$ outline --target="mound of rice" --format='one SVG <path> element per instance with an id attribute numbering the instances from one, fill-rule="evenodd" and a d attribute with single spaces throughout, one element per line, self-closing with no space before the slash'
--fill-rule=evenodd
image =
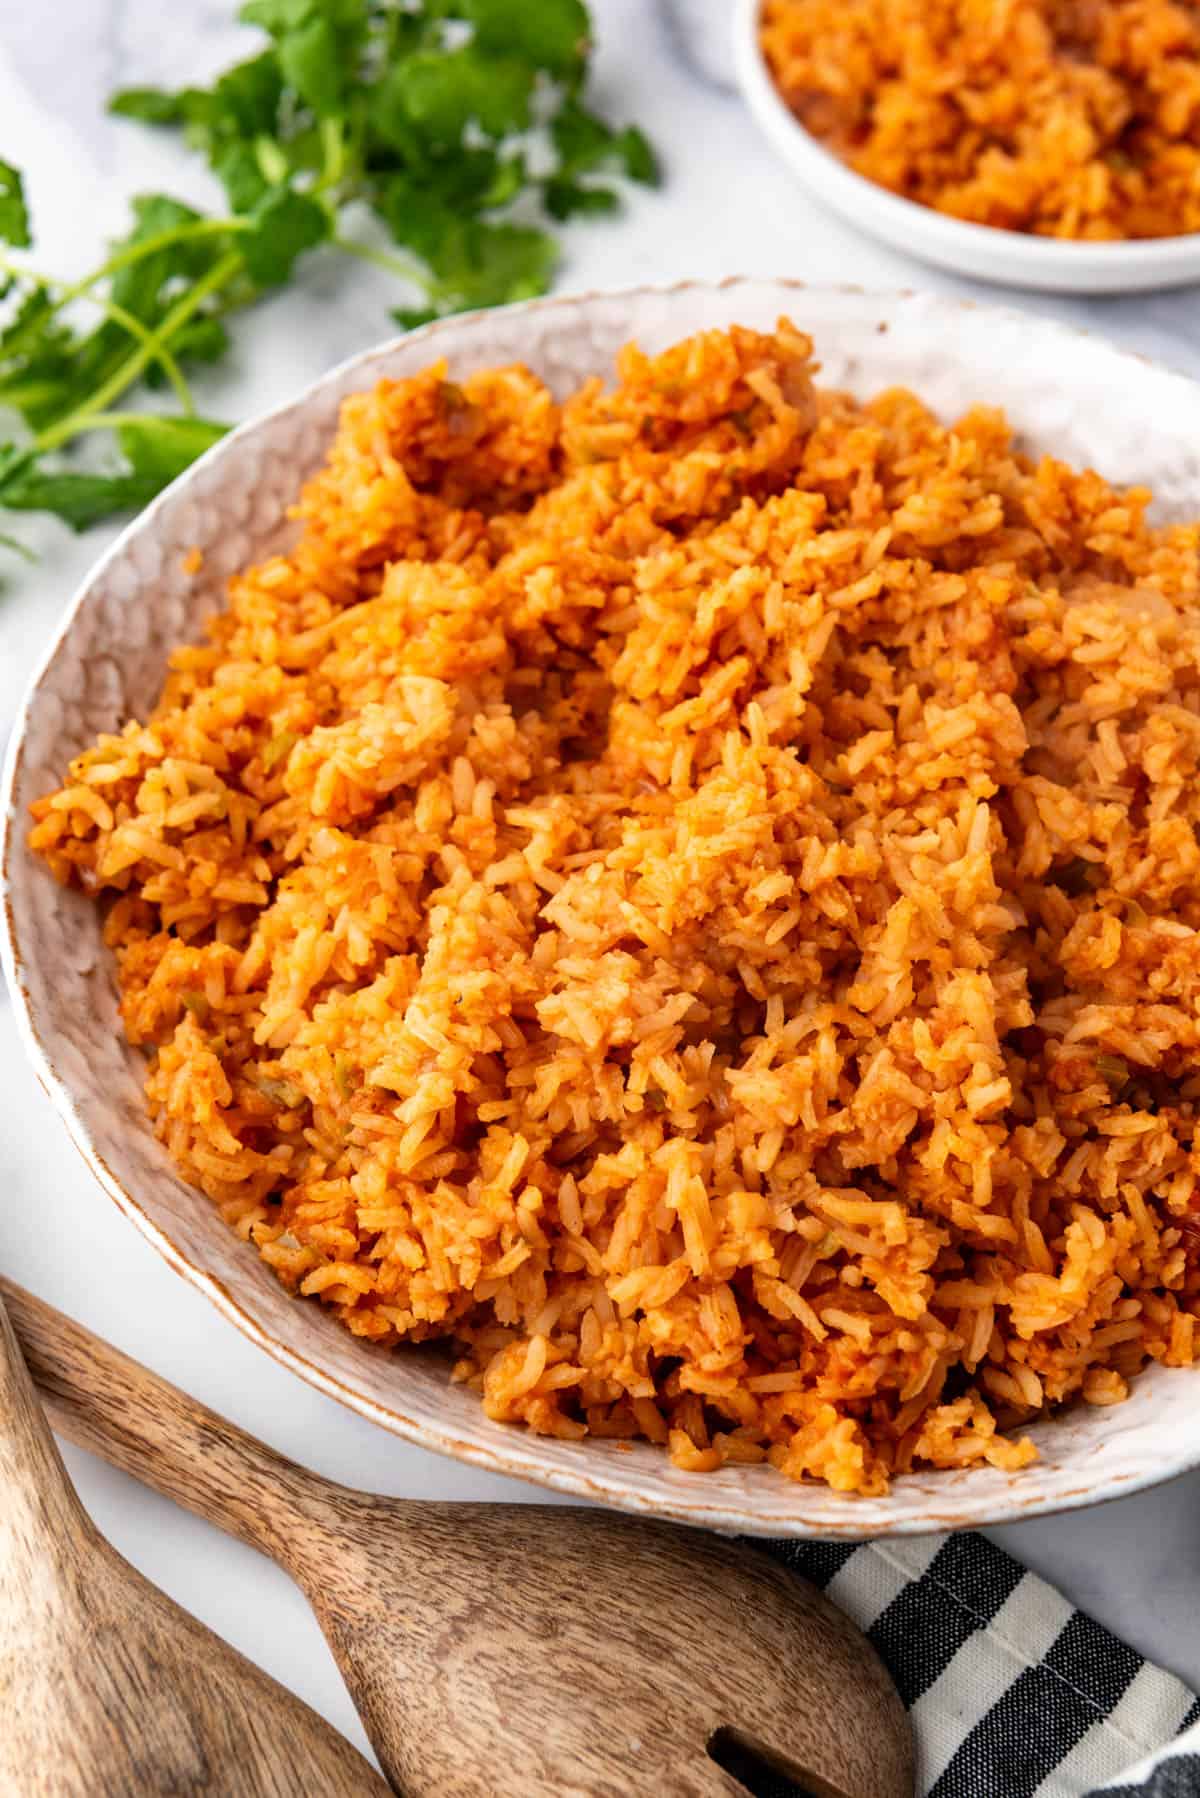
<path id="1" fill-rule="evenodd" d="M 105 896 L 128 1037 L 149 1050 L 149 1110 L 176 1162 L 285 1282 L 376 1343 L 446 1336 L 490 1415 L 560 1436 L 649 1437 L 688 1470 L 768 1459 L 785 1474 L 873 1494 L 913 1465 L 1022 1467 L 1036 1452 L 1021 1428 L 1071 1396 L 1108 1406 L 1145 1362 L 1192 1363 L 1200 1289 L 1194 1114 L 1200 1086 L 1200 648 L 1197 527 L 1151 528 L 1145 494 L 1015 451 L 1002 414 L 979 408 L 948 429 L 905 391 L 864 404 L 813 386 L 810 341 L 784 320 L 774 335 L 711 332 L 651 360 L 627 348 L 614 392 L 592 380 L 560 408 L 523 367 L 450 382 L 444 366 L 348 400 L 325 468 L 302 495 L 296 549 L 238 576 L 204 646 L 178 650 L 157 710 L 78 757 L 65 787 L 37 803 L 31 841 L 59 877 Z"/>
<path id="2" fill-rule="evenodd" d="M 761 43 L 776 84 L 804 126 L 867 178 L 932 208 L 981 224 L 1069 239 L 1155 238 L 1200 230 L 1200 6 L 1189 0 L 906 0 L 763 0 Z"/>

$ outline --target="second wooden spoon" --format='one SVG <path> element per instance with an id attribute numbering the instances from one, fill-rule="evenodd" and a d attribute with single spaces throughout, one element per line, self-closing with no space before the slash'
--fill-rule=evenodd
<path id="1" fill-rule="evenodd" d="M 707 1534 L 576 1508 L 415 1502 L 371 1496 L 326 1481 L 280 1456 L 17 1287 L 0 1279 L 0 1289 L 55 1428 L 276 1560 L 294 1577 L 312 1603 L 387 1774 L 409 1798 L 622 1798 L 635 1790 L 668 1798 L 747 1793 L 730 1768 L 745 1749 L 823 1798 L 912 1798 L 911 1732 L 899 1698 L 868 1642 L 823 1596 L 757 1551 Z"/>

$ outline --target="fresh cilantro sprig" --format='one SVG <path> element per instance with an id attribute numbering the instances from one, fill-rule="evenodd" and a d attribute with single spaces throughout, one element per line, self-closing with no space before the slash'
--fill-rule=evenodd
<path id="1" fill-rule="evenodd" d="M 658 177 L 653 151 L 635 126 L 615 127 L 590 110 L 583 99 L 590 48 L 589 17 L 580 0 L 248 0 L 239 16 L 266 33 L 266 47 L 204 88 L 123 90 L 109 102 L 116 115 L 177 130 L 207 161 L 225 191 L 229 212 L 213 218 L 160 193 L 135 200 L 132 227 L 91 275 L 70 285 L 31 270 L 23 259 L 0 258 L 0 404 L 24 420 L 25 439 L 0 444 L 0 509 L 52 511 L 78 529 L 145 502 L 222 434 L 225 425 L 197 416 L 187 376 L 228 349 L 227 317 L 288 282 L 299 257 L 321 245 L 383 266 L 404 285 L 393 316 L 405 327 L 455 311 L 504 303 L 546 291 L 558 251 L 545 222 L 612 212 L 620 205 L 612 175 L 652 184 Z M 0 243 L 24 251 L 32 241 L 21 173 L 0 161 Z M 120 410 L 120 401 L 137 386 L 173 390 L 177 412 Z M 77 446 L 98 433 L 108 444 L 103 466 L 81 466 Z"/>

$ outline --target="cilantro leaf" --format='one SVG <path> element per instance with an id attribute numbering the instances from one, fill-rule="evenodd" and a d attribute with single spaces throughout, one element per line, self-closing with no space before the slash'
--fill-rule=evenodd
<path id="1" fill-rule="evenodd" d="M 44 289 L 36 288 L 26 295 L 0 337 L 0 403 L 19 412 L 34 429 L 70 405 L 76 389 L 72 364 L 73 333 L 56 318 L 50 298 Z"/>
<path id="2" fill-rule="evenodd" d="M 83 531 L 117 512 L 139 509 L 155 496 L 162 484 L 149 477 L 128 473 L 106 475 L 69 471 L 43 471 L 33 468 L 10 479 L 0 479 L 0 503 L 10 510 L 52 512 L 76 531 Z"/>
<path id="3" fill-rule="evenodd" d="M 556 114 L 551 125 L 551 138 L 558 156 L 559 170 L 562 175 L 569 176 L 592 170 L 604 163 L 611 153 L 614 137 L 613 129 L 575 99 L 569 99 Z"/>
<path id="4" fill-rule="evenodd" d="M 275 38 L 281 38 L 291 31 L 297 31 L 316 16 L 323 16 L 333 25 L 353 27 L 362 23 L 363 13 L 362 0 L 246 0 L 237 17 L 246 25 L 260 25 Z"/>
<path id="5" fill-rule="evenodd" d="M 243 22 L 258 25 L 276 38 L 301 27 L 314 16 L 325 17 L 342 38 L 351 38 L 361 32 L 365 26 L 368 8 L 365 0 L 245 0 L 238 15 Z"/>
<path id="6" fill-rule="evenodd" d="M 337 112 L 342 103 L 344 91 L 337 38 L 333 28 L 327 19 L 314 17 L 298 29 L 290 32 L 280 39 L 278 50 L 279 66 L 289 86 L 319 115 L 329 116 Z"/>
<path id="7" fill-rule="evenodd" d="M 617 131 L 573 98 L 566 101 L 552 121 L 551 136 L 558 158 L 558 176 L 566 179 L 605 168 L 619 169 L 631 179 L 653 185 L 658 179 L 658 166 L 653 150 L 642 132 L 633 126 Z"/>
<path id="8" fill-rule="evenodd" d="M 238 214 L 251 212 L 264 198 L 270 185 L 263 173 L 259 157 L 251 144 L 237 139 L 224 147 L 213 159 L 214 171 L 224 187 L 233 211 Z"/>
<path id="9" fill-rule="evenodd" d="M 554 240 L 542 229 L 506 223 L 492 225 L 477 219 L 468 219 L 440 251 L 434 265 L 441 286 L 453 303 L 453 309 L 501 305 L 543 294 L 550 285 L 559 254 Z"/>
<path id="10" fill-rule="evenodd" d="M 209 364 L 219 361 L 229 350 L 231 343 L 230 334 L 220 320 L 212 316 L 201 314 L 188 321 L 175 336 L 172 347 L 176 362 L 184 365 Z M 159 391 L 167 385 L 167 377 L 160 364 L 155 362 L 146 369 L 143 378 L 148 387 Z"/>
<path id="11" fill-rule="evenodd" d="M 459 0 L 454 10 L 474 25 L 476 46 L 487 55 L 497 53 L 514 55 L 536 68 L 567 79 L 578 74 L 585 62 L 590 42 L 590 22 L 583 0 Z"/>
<path id="12" fill-rule="evenodd" d="M 319 116 L 332 117 L 343 107 L 348 85 L 357 77 L 357 51 L 368 21 L 365 0 L 247 0 L 239 15 L 245 22 L 259 25 L 275 39 L 275 56 L 286 85 Z"/>
<path id="13" fill-rule="evenodd" d="M 377 171 L 399 166 L 415 167 L 426 159 L 428 147 L 409 116 L 406 102 L 403 71 L 407 58 L 395 60 L 366 94 L 365 113 L 367 123 L 370 165 Z"/>
<path id="14" fill-rule="evenodd" d="M 174 340 L 174 351 L 178 359 L 185 359 L 190 362 L 210 363 L 218 361 L 228 351 L 231 341 L 229 333 L 218 318 L 202 315 L 190 320 L 180 329 Z"/>
<path id="15" fill-rule="evenodd" d="M 213 106 L 213 93 L 192 87 L 173 91 L 150 88 L 132 88 L 119 91 L 110 97 L 107 109 L 112 115 L 155 126 L 183 125 L 192 132 L 206 124 Z"/>
<path id="16" fill-rule="evenodd" d="M 495 139 L 528 128 L 534 80 L 533 69 L 515 58 L 487 57 L 470 44 L 454 51 L 418 50 L 395 66 L 390 83 L 408 121 L 436 145 L 456 145 L 469 124 L 474 123 Z"/>
<path id="17" fill-rule="evenodd" d="M 146 87 L 119 90 L 109 98 L 107 109 L 110 114 L 149 124 L 165 125 L 185 122 L 186 112 L 183 95 L 179 92 Z"/>
<path id="18" fill-rule="evenodd" d="M 611 189 L 599 186 L 591 186 L 558 178 L 553 178 L 545 183 L 543 193 L 544 203 L 551 216 L 562 221 L 574 216 L 608 214 L 618 209 L 620 201 L 617 194 Z"/>
<path id="19" fill-rule="evenodd" d="M 31 242 L 30 224 L 21 172 L 14 166 L 0 159 L 0 241 L 21 248 L 28 247 Z"/>
<path id="20" fill-rule="evenodd" d="M 229 428 L 226 424 L 194 416 L 133 417 L 116 426 L 117 441 L 129 464 L 132 476 L 158 481 L 159 487 L 165 486 L 223 436 Z"/>
<path id="21" fill-rule="evenodd" d="M 445 233 L 435 252 L 427 258 L 436 277 L 435 294 L 445 312 L 507 304 L 546 292 L 558 257 L 553 239 L 537 228 L 507 224 L 492 225 L 477 219 L 463 219 Z"/>
<path id="22" fill-rule="evenodd" d="M 212 92 L 206 123 L 217 138 L 252 138 L 260 134 L 274 136 L 278 126 L 278 115 L 284 92 L 284 78 L 275 51 L 267 50 L 230 68 L 217 81 Z"/>
<path id="23" fill-rule="evenodd" d="M 316 9 L 313 0 L 246 0 L 238 14 L 242 22 L 259 26 L 272 35 L 277 37 L 302 26 Z"/>
<path id="24" fill-rule="evenodd" d="M 43 287 L 35 287 L 26 294 L 0 334 L 0 368 L 17 357 L 29 354 L 38 348 L 40 339 L 44 343 L 47 334 L 53 331 L 53 310 L 48 292 Z"/>
<path id="25" fill-rule="evenodd" d="M 524 159 L 521 155 L 512 155 L 495 159 L 491 178 L 476 196 L 476 202 L 481 209 L 494 209 L 504 206 L 517 197 L 529 177 Z"/>
<path id="26" fill-rule="evenodd" d="M 395 176 L 381 193 L 377 208 L 396 241 L 411 250 L 427 264 L 433 278 L 430 297 L 438 314 L 507 303 L 543 293 L 549 285 L 558 255 L 554 240 L 541 229 L 504 222 L 495 224 L 452 208 L 414 177 Z"/>
<path id="27" fill-rule="evenodd" d="M 147 323 L 156 319 L 163 306 L 163 287 L 184 278 L 194 281 L 223 253 L 219 238 L 202 238 L 195 241 L 184 241 L 151 251 L 113 274 L 110 297 L 119 305 Z M 163 235 L 200 224 L 203 216 L 193 208 L 159 192 L 136 196 L 132 203 L 135 224 L 126 237 L 113 243 L 113 251 L 129 250 Z"/>
<path id="28" fill-rule="evenodd" d="M 120 245 L 132 245 L 180 226 L 196 224 L 204 216 L 194 208 L 166 194 L 151 192 L 135 196 L 131 203 L 135 224 L 125 238 L 117 241 Z"/>
<path id="29" fill-rule="evenodd" d="M 30 361 L 26 366 L 14 370 L 0 379 L 0 403 L 18 412 L 32 429 L 38 429 L 47 425 L 71 409 L 74 397 L 78 390 L 69 358 L 47 355 Z"/>
<path id="30" fill-rule="evenodd" d="M 209 274 L 228 249 L 232 238 L 222 234 L 188 235 L 204 224 L 202 214 L 165 194 L 139 195 L 133 202 L 134 226 L 125 238 L 112 246 L 117 253 L 136 256 L 113 274 L 109 289 L 112 302 L 152 331 L 159 325 L 185 290 Z M 76 346 L 72 362 L 75 381 L 85 392 L 108 378 L 126 361 L 132 348 L 129 335 L 120 323 L 110 319 Z M 140 247 L 160 238 L 168 240 L 137 255 Z M 159 381 L 159 371 L 147 375 L 152 384 Z M 201 326 L 203 314 L 188 322 Z M 171 234 L 184 233 L 178 241 L 169 241 Z"/>
<path id="31" fill-rule="evenodd" d="M 18 479 L 33 466 L 36 459 L 36 451 L 29 447 L 9 442 L 0 444 L 0 494 L 4 491 L 8 483 Z"/>
<path id="32" fill-rule="evenodd" d="M 633 180 L 646 185 L 656 185 L 661 178 L 659 164 L 653 148 L 643 132 L 636 127 L 630 126 L 619 132 L 614 142 L 614 147 L 628 177 Z"/>
<path id="33" fill-rule="evenodd" d="M 12 445 L 0 446 L 0 506 L 15 511 L 46 511 L 56 515 L 76 531 L 82 531 L 118 512 L 140 509 L 225 432 L 225 425 L 193 417 L 131 418 L 120 425 L 116 434 L 128 466 L 110 474 L 39 466 L 34 449 Z"/>
<path id="34" fill-rule="evenodd" d="M 415 329 L 438 318 L 440 314 L 435 307 L 393 308 L 391 314 L 392 318 L 405 330 Z"/>
<path id="35" fill-rule="evenodd" d="M 582 175 L 604 169 L 622 172 L 632 179 L 652 185 L 658 178 L 657 162 L 646 137 L 634 126 L 617 131 L 575 99 L 568 97 L 552 121 L 551 136 L 558 158 L 558 169 L 543 183 L 543 203 L 551 216 L 562 221 L 576 215 L 597 215 L 612 212 L 619 204 L 618 196 L 608 188 L 590 185 L 580 180 Z"/>
<path id="36" fill-rule="evenodd" d="M 260 287 L 279 285 L 287 281 L 298 256 L 328 238 L 332 228 L 330 217 L 319 201 L 288 186 L 271 191 L 250 215 L 255 228 L 239 239 L 247 270 Z"/>

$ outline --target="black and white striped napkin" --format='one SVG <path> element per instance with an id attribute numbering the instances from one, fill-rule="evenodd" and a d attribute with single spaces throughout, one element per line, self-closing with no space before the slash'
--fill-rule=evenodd
<path id="1" fill-rule="evenodd" d="M 1153 1666 L 982 1536 L 968 1533 L 890 1543 L 774 1542 L 769 1551 L 821 1589 L 865 1631 L 891 1672 L 915 1726 L 920 1798 L 1099 1798 L 1200 1798 L 1200 1700 L 1175 1677 Z"/>

